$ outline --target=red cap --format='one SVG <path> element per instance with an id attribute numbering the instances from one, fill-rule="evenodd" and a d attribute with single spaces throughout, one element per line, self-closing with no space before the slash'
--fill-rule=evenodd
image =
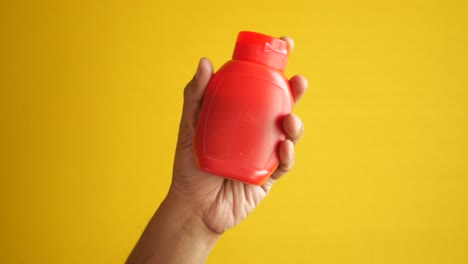
<path id="1" fill-rule="evenodd" d="M 245 60 L 260 63 L 282 71 L 286 68 L 287 60 L 290 51 L 290 47 L 288 43 L 280 39 L 258 33 L 246 31 L 241 31 L 238 36 L 233 56 L 233 60 Z"/>

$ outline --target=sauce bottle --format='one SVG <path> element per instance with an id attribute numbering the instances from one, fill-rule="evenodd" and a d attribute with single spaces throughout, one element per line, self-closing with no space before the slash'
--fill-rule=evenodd
<path id="1" fill-rule="evenodd" d="M 194 148 L 199 168 L 204 171 L 212 174 L 247 183 L 258 185 L 263 184 L 279 165 L 279 144 L 287 138 L 282 126 L 283 118 L 293 110 L 293 99 L 288 80 L 284 73 L 290 49 L 288 43 L 280 39 L 253 32 L 242 31 L 238 35 L 232 59 L 223 65 L 213 76 L 206 89 L 195 133 Z"/>

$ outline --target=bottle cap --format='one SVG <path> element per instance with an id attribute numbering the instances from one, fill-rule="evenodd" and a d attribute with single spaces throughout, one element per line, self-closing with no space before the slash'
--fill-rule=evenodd
<path id="1" fill-rule="evenodd" d="M 233 60 L 244 60 L 263 64 L 274 68 L 283 71 L 286 67 L 288 56 L 290 51 L 290 47 L 288 43 L 280 39 L 258 33 L 246 31 L 241 31 L 238 35 L 235 48 L 233 55 Z"/>

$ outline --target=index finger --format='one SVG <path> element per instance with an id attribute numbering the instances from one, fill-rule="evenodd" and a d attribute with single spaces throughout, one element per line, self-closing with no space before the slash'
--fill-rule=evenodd
<path id="1" fill-rule="evenodd" d="M 280 39 L 288 43 L 290 47 L 290 54 L 293 51 L 294 47 L 294 42 L 292 38 L 287 36 L 282 36 L 284 37 L 280 37 Z"/>

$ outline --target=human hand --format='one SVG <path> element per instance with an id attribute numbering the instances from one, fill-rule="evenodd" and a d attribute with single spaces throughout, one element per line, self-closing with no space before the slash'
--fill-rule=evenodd
<path id="1" fill-rule="evenodd" d="M 251 185 L 227 179 L 204 172 L 197 167 L 193 144 L 196 126 L 205 89 L 213 73 L 213 68 L 209 60 L 203 58 L 199 63 L 196 75 L 188 84 L 184 92 L 184 103 L 174 163 L 172 183 L 168 194 L 148 224 L 132 252 L 125 263 L 150 263 L 179 264 L 183 263 L 198 264 L 204 263 L 218 238 L 223 232 L 239 223 L 251 212 L 269 192 L 274 182 L 280 178 L 291 169 L 294 163 L 294 145 L 300 138 L 304 130 L 302 122 L 297 116 L 291 113 L 284 118 L 283 127 L 288 137 L 280 144 L 279 151 L 280 163 L 277 169 L 262 186 Z M 295 103 L 299 100 L 307 89 L 307 80 L 300 76 L 294 76 L 289 80 Z M 286 37 L 282 40 L 289 42 L 292 50 L 293 41 Z"/>
<path id="2" fill-rule="evenodd" d="M 173 179 L 169 196 L 173 196 L 189 210 L 199 217 L 209 230 L 215 234 L 221 234 L 242 221 L 266 196 L 275 182 L 292 168 L 294 161 L 294 145 L 301 137 L 304 129 L 301 119 L 292 113 L 284 117 L 283 126 L 288 138 L 281 143 L 279 149 L 280 164 L 276 170 L 266 182 L 260 186 L 252 185 L 212 175 L 201 170 L 197 167 L 195 154 L 193 148 L 193 140 L 205 89 L 213 74 L 213 67 L 208 59 L 204 58 L 200 60 L 196 74 L 186 87 L 184 93 L 184 103 L 173 170 Z M 296 75 L 289 80 L 295 103 L 299 100 L 307 89 L 307 80 L 303 77 Z M 287 37 L 281 38 L 288 42 L 293 48 L 293 41 Z"/>

